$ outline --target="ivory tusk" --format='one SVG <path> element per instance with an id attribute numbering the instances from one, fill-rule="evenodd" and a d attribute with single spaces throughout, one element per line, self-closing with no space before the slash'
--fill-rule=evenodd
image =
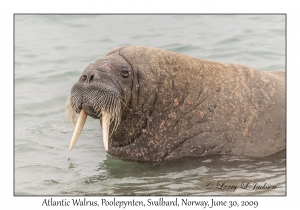
<path id="1" fill-rule="evenodd" d="M 110 118 L 110 114 L 106 112 L 103 112 L 102 115 L 102 132 L 104 147 L 107 152 L 108 150 L 108 142 L 109 134 Z"/>
<path id="2" fill-rule="evenodd" d="M 82 109 L 80 112 L 75 128 L 71 141 L 69 148 L 69 150 L 70 152 L 73 148 L 78 138 L 85 123 L 87 117 L 87 113 Z"/>

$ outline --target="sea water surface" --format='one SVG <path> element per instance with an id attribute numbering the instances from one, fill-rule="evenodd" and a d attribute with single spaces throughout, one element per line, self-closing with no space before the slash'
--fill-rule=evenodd
<path id="1" fill-rule="evenodd" d="M 203 158 L 190 158 L 158 163 L 148 163 L 122 160 L 107 155 L 103 147 L 100 121 L 88 118 L 80 137 L 72 152 L 67 151 L 74 128 L 64 119 L 65 101 L 72 87 L 88 64 L 102 57 L 109 51 L 120 46 L 139 45 L 161 48 L 198 58 L 245 65 L 268 71 L 273 70 L 285 71 L 285 15 L 14 15 L 14 53 L 14 89 L 14 195 L 187 195 L 286 195 L 286 161 L 284 153 L 277 157 L 255 158 L 228 156 L 211 156 Z"/>

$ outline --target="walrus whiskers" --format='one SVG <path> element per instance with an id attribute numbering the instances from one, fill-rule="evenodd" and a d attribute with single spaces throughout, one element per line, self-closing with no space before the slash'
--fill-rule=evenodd
<path id="1" fill-rule="evenodd" d="M 69 95 L 66 101 L 65 106 L 66 109 L 65 114 L 67 121 L 69 121 L 71 125 L 75 125 L 75 121 L 76 113 L 74 109 L 73 109 L 71 105 L 70 94 Z"/>
<path id="2" fill-rule="evenodd" d="M 94 107 L 96 115 L 102 123 L 102 132 L 104 147 L 107 152 L 108 148 L 108 139 L 117 128 L 120 123 L 121 119 L 121 101 L 118 96 L 111 91 L 105 91 L 101 90 L 99 96 L 97 100 L 91 97 L 87 97 L 87 101 L 90 101 L 92 107 Z M 83 109 L 81 109 L 76 125 L 70 145 L 69 150 L 72 150 L 78 138 L 86 120 L 87 114 Z M 78 107 L 76 107 L 76 103 L 72 103 L 70 94 L 66 102 L 66 117 L 69 122 L 73 125 L 75 124 L 74 121 L 76 113 L 75 109 L 78 110 Z M 112 122 L 115 122 L 111 133 L 109 133 L 109 129 Z M 90 93 L 94 94 L 95 90 Z"/>

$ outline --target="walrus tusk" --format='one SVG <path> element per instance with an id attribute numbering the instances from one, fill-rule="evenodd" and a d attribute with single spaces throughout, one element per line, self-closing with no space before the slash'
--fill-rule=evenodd
<path id="1" fill-rule="evenodd" d="M 78 138 L 85 123 L 87 117 L 87 113 L 82 109 L 80 112 L 75 128 L 71 141 L 69 148 L 69 150 L 70 152 L 73 148 Z"/>
<path id="2" fill-rule="evenodd" d="M 104 147 L 107 152 L 108 148 L 108 140 L 109 134 L 110 118 L 110 114 L 106 112 L 102 112 L 102 132 Z"/>

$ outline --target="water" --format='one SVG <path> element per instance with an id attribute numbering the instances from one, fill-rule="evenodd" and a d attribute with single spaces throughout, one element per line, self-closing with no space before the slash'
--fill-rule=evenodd
<path id="1" fill-rule="evenodd" d="M 110 50 L 119 46 L 134 45 L 141 45 L 161 48 L 199 58 L 230 63 L 237 63 L 265 70 L 285 70 L 285 15 L 136 15 L 15 15 L 15 92 L 14 195 L 214 195 L 286 195 L 286 164 L 285 155 L 281 154 L 279 158 L 253 158 L 218 156 L 194 159 L 184 159 L 160 163 L 145 163 L 121 160 L 107 155 L 103 147 L 99 121 L 89 118 L 73 151 L 69 153 L 68 148 L 73 130 L 64 118 L 64 103 L 71 88 L 88 64 L 103 56 Z M 260 185 L 276 186 L 276 189 L 261 189 L 249 190 L 256 181 Z M 248 183 L 247 190 L 241 187 Z"/>

